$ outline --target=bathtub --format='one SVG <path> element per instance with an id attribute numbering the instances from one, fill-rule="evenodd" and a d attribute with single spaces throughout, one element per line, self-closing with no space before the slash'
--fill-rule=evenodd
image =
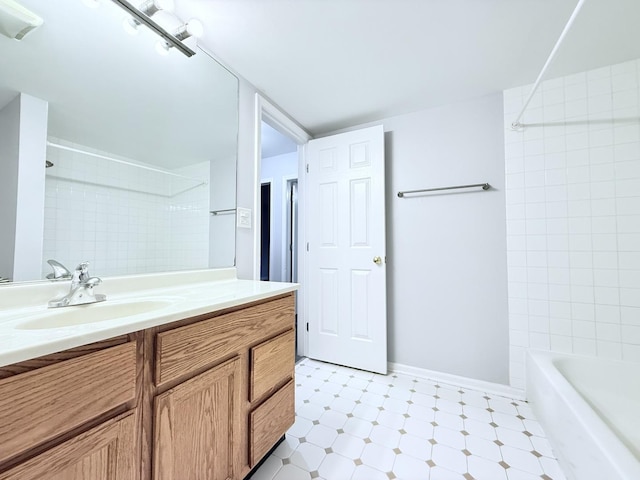
<path id="1" fill-rule="evenodd" d="M 530 350 L 527 355 L 527 375 L 526 388 L 527 398 L 537 418 L 541 424 L 568 479 L 573 480 L 640 480 L 640 363 L 616 361 Z"/>

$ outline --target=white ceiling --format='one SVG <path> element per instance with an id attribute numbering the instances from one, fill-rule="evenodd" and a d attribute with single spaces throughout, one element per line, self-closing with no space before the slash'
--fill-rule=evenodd
<path id="1" fill-rule="evenodd" d="M 504 89 L 533 82 L 574 8 L 578 0 L 193 0 L 177 0 L 182 15 L 191 14 L 203 20 L 206 26 L 203 45 L 269 97 L 312 133 L 318 134 L 359 123 L 497 92 Z M 564 44 L 550 73 L 552 77 L 640 57 L 640 0 L 587 0 L 575 26 Z"/>

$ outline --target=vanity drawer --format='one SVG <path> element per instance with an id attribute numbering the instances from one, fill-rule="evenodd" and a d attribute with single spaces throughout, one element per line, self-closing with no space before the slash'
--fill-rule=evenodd
<path id="1" fill-rule="evenodd" d="M 157 387 L 167 383 L 200 371 L 246 348 L 250 344 L 293 327 L 294 319 L 293 294 L 278 299 L 259 304 L 237 311 L 203 320 L 193 324 L 158 333 L 156 339 L 155 377 Z"/>
<path id="2" fill-rule="evenodd" d="M 132 401 L 136 393 L 136 342 L 129 342 L 124 344 L 0 380 L 0 462 L 76 428 L 108 411 Z"/>
<path id="3" fill-rule="evenodd" d="M 250 465 L 252 469 L 287 431 L 293 424 L 295 420 L 294 383 L 292 379 L 277 392 L 253 411 L 250 415 Z"/>
<path id="4" fill-rule="evenodd" d="M 251 348 L 251 365 L 250 402 L 260 398 L 275 387 L 294 377 L 293 376 L 295 361 L 295 337 L 294 330 L 290 330 L 280 335 Z"/>

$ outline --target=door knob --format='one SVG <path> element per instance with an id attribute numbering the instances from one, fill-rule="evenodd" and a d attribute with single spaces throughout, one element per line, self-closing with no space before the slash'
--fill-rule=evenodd
<path id="1" fill-rule="evenodd" d="M 380 265 L 382 264 L 382 260 L 380 256 L 376 256 L 373 258 L 373 262 L 378 265 Z"/>

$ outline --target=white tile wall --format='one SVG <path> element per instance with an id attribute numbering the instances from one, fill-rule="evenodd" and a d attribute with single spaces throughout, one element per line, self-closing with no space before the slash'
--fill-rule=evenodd
<path id="1" fill-rule="evenodd" d="M 524 353 L 531 348 L 640 361 L 640 59 L 543 82 L 521 121 L 526 127 L 521 131 L 513 131 L 510 127 L 531 89 L 531 85 L 504 91 L 507 219 L 510 335 L 510 378 L 512 386 L 524 388 Z"/>
<path id="2" fill-rule="evenodd" d="M 49 147 L 46 157 L 54 163 L 54 167 L 47 169 L 46 181 L 43 278 L 51 269 L 45 261 L 51 257 L 72 269 L 81 261 L 88 260 L 91 264 L 91 273 L 99 276 L 118 275 L 207 267 L 209 252 L 209 187 L 151 171 Z M 180 170 L 175 173 L 205 180 L 209 179 L 209 162 L 203 162 Z M 64 143 L 88 151 L 86 147 Z M 59 139 L 49 139 L 62 144 Z M 111 156 L 106 152 L 96 152 Z"/>

